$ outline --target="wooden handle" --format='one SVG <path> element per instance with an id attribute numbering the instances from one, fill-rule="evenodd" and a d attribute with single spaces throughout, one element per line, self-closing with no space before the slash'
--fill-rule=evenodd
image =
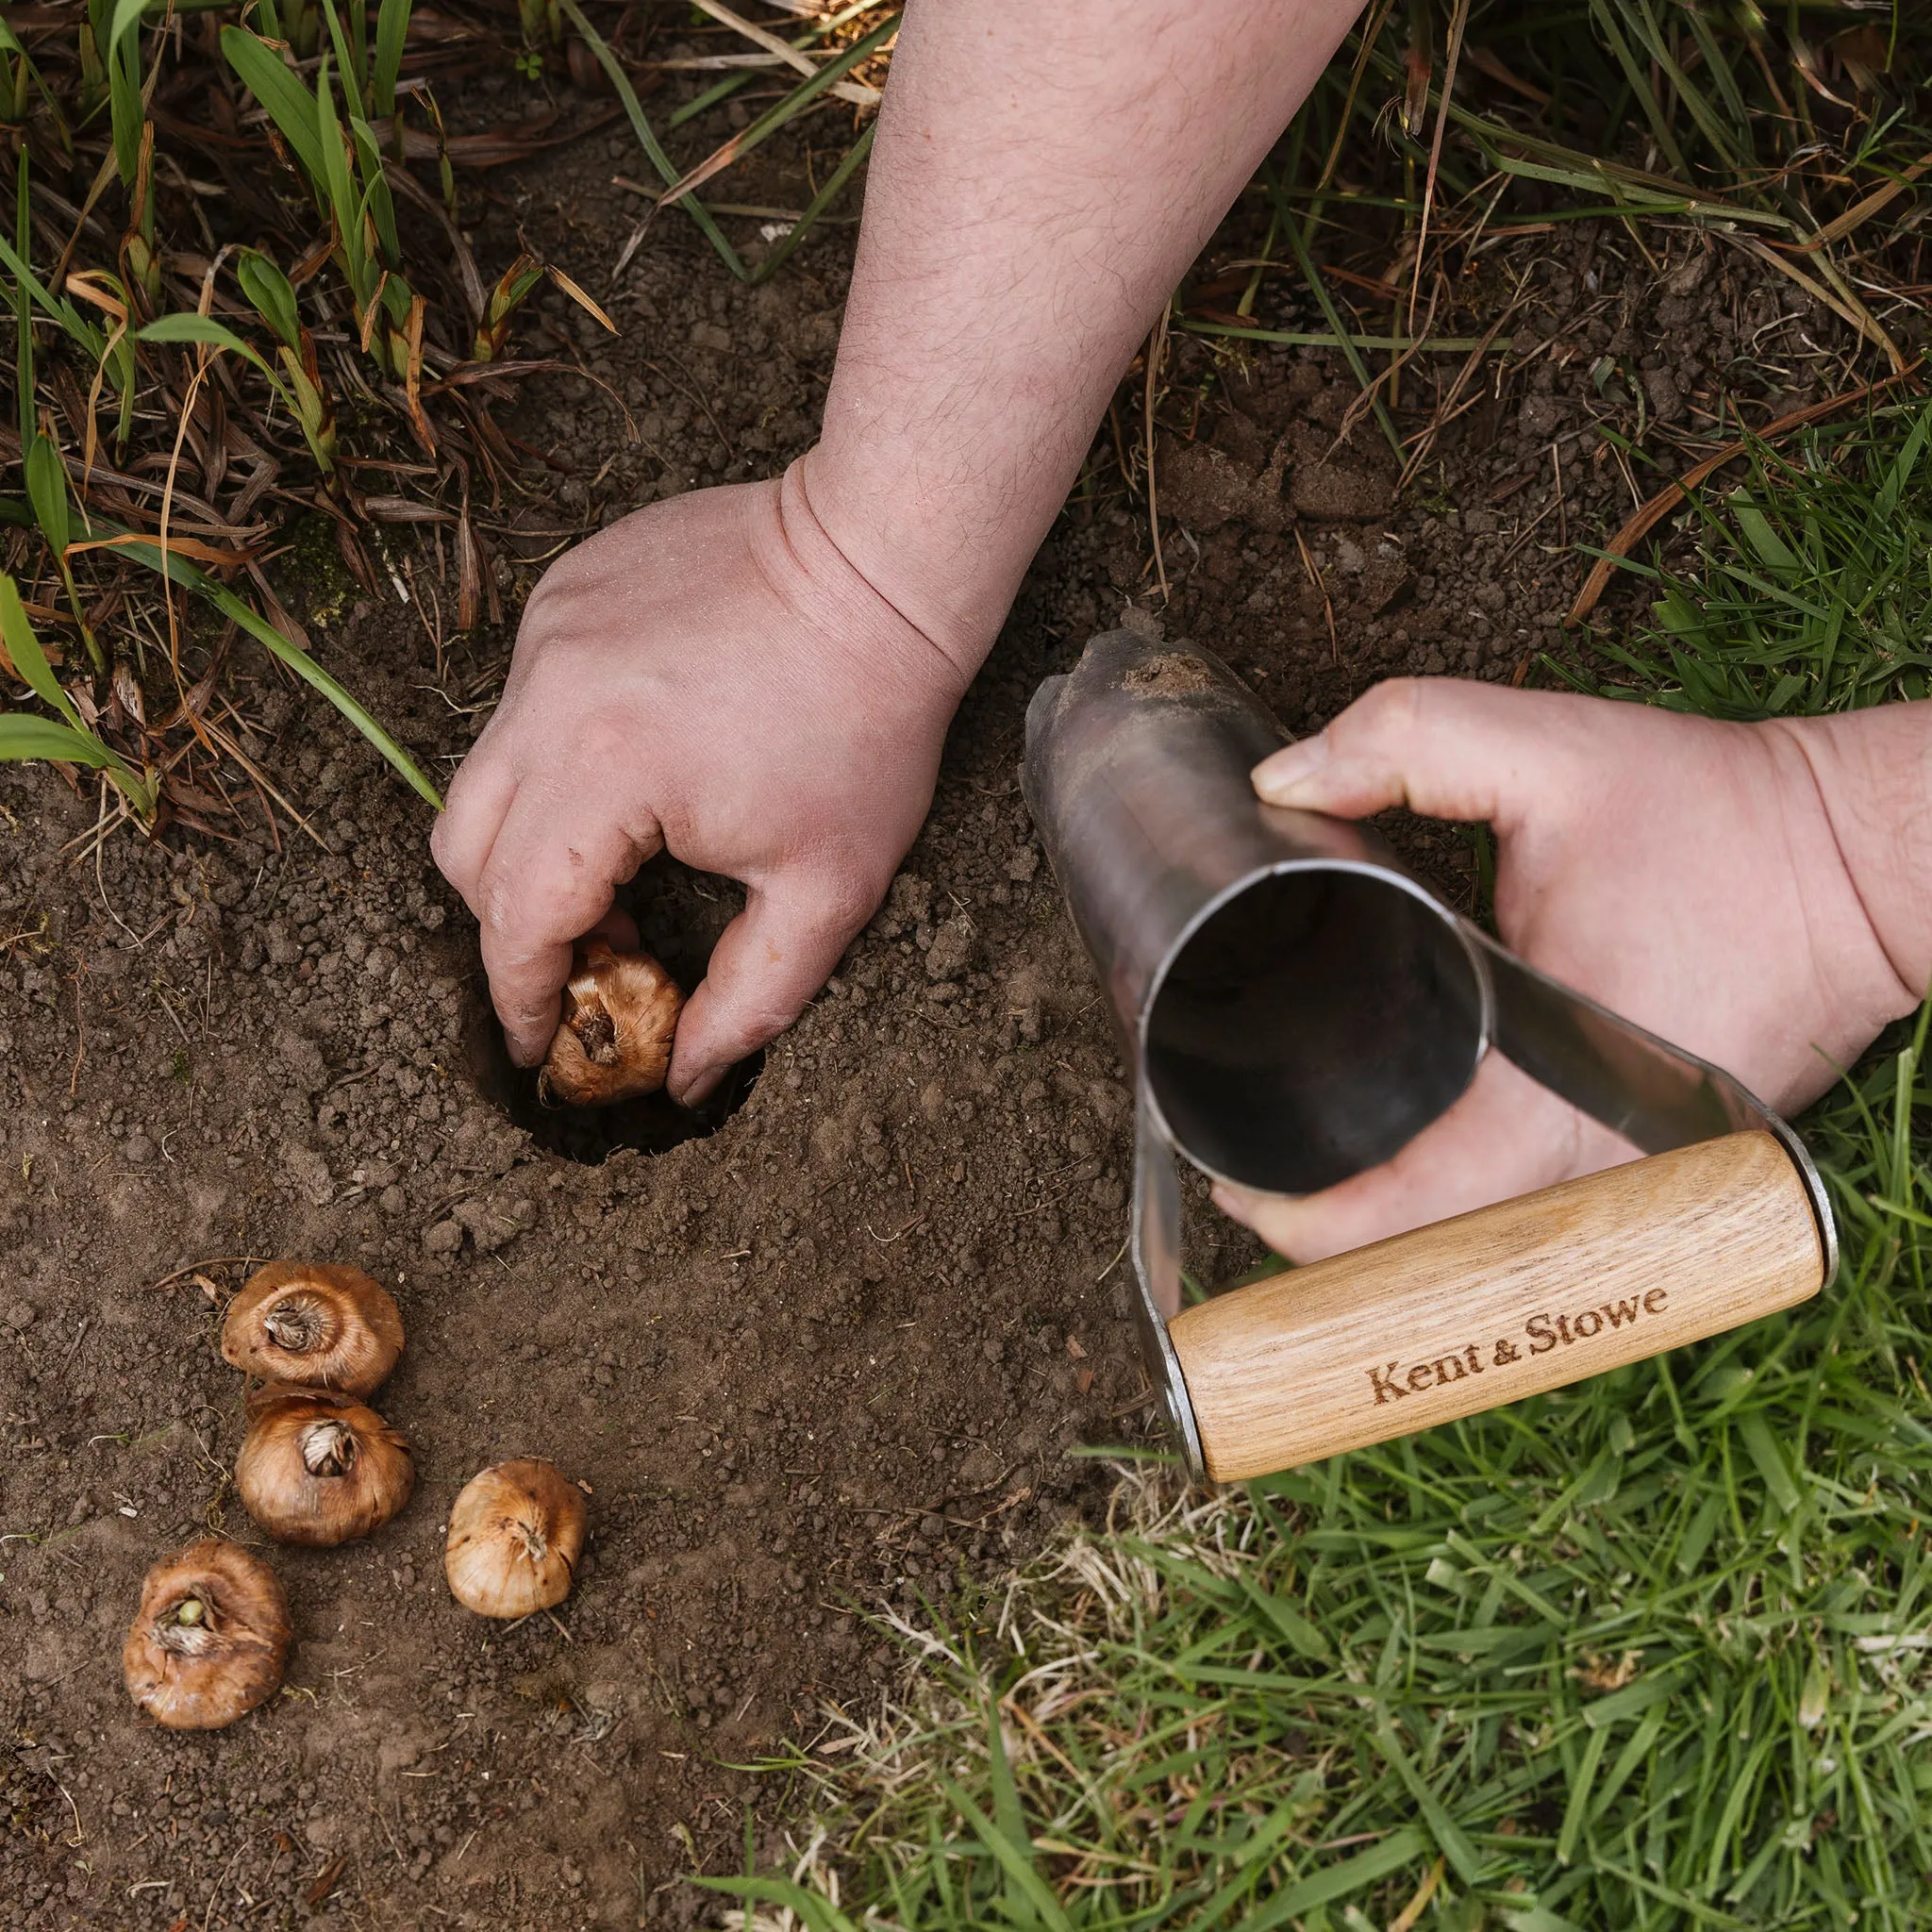
<path id="1" fill-rule="evenodd" d="M 1810 1297 L 1823 1284 L 1824 1249 L 1807 1191 L 1792 1159 L 1768 1132 L 1751 1130 L 1657 1155 L 1334 1257 L 1183 1310 L 1170 1324 L 1211 1477 L 1224 1482 L 1260 1475 L 1494 1407 L 1728 1329 Z"/>

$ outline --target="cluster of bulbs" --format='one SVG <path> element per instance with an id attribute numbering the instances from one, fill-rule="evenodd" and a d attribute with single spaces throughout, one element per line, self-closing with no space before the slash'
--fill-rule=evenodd
<path id="1" fill-rule="evenodd" d="M 390 1374 L 405 1345 L 401 1314 L 388 1291 L 355 1266 L 280 1260 L 258 1270 L 230 1305 L 221 1336 L 224 1359 L 252 1377 L 247 1434 L 234 1472 L 238 1493 L 251 1519 L 274 1540 L 297 1545 L 332 1546 L 368 1535 L 407 1505 L 415 1484 L 410 1442 L 364 1402 Z M 286 1595 L 273 1569 L 250 1549 L 208 1537 L 150 1571 L 124 1650 L 124 1674 L 133 1702 L 169 1728 L 209 1729 L 228 1724 L 274 1694 L 282 1682 L 292 1632 Z M 483 1616 L 514 1620 L 554 1607 L 568 1594 L 586 1534 L 583 1494 L 551 1464 L 527 1458 L 494 1465 L 471 1479 L 451 1508 L 445 1551 L 445 1577 L 458 1603 Z"/>
<path id="2" fill-rule="evenodd" d="M 228 1309 L 221 1340 L 224 1358 L 252 1378 L 246 1437 L 234 1473 L 239 1495 L 251 1519 L 276 1541 L 327 1547 L 368 1535 L 405 1507 L 415 1485 L 410 1442 L 364 1401 L 386 1380 L 405 1346 L 401 1315 L 391 1294 L 355 1266 L 279 1261 L 254 1274 Z M 274 1694 L 283 1680 L 291 1630 L 286 1595 L 272 1568 L 249 1549 L 209 1537 L 150 1570 L 124 1650 L 124 1675 L 134 1702 L 169 1728 L 224 1727 Z M 445 1576 L 457 1601 L 482 1616 L 514 1620 L 555 1606 L 569 1593 L 586 1529 L 584 1496 L 551 1463 L 523 1458 L 486 1468 L 462 1490 L 450 1513 L 445 1552 Z M 684 994 L 655 958 L 592 939 L 577 946 L 558 1026 L 540 1075 L 540 1091 L 552 1104 L 604 1107 L 662 1088 Z"/>

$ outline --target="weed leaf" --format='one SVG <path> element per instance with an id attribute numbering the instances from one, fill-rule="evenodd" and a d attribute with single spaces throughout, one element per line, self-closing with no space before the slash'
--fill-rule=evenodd
<path id="1" fill-rule="evenodd" d="M 10 575 L 0 575 L 0 637 L 18 674 L 41 700 L 54 709 L 76 730 L 84 730 L 78 711 L 56 679 L 49 663 L 23 607 L 15 582 Z"/>
<path id="2" fill-rule="evenodd" d="M 114 752 L 93 735 L 67 724 L 21 712 L 0 712 L 0 759 L 62 761 L 100 769 L 122 765 Z"/>
<path id="3" fill-rule="evenodd" d="M 318 124 L 316 99 L 284 63 L 278 52 L 242 26 L 227 25 L 221 30 L 221 49 L 234 71 L 269 114 L 314 186 L 322 184 L 325 168 L 322 139 Z"/>
<path id="4" fill-rule="evenodd" d="M 45 435 L 34 431 L 27 443 L 24 463 L 27 493 L 41 530 L 57 559 L 64 558 L 71 538 L 70 503 L 67 475 L 57 445 Z"/>

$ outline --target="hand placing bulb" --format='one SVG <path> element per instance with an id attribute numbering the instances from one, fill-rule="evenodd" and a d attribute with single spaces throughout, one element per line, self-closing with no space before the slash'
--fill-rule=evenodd
<path id="1" fill-rule="evenodd" d="M 502 703 L 454 779 L 431 849 L 479 921 L 482 957 L 513 1060 L 535 1065 L 552 1045 L 576 942 L 608 915 L 614 890 L 658 850 L 747 885 L 747 907 L 722 936 L 679 1023 L 669 1084 L 674 1100 L 696 1105 L 729 1068 L 794 1020 L 878 902 L 929 804 L 943 733 L 967 676 L 851 565 L 820 524 L 796 467 L 782 479 L 693 492 L 640 509 L 591 537 L 553 566 L 526 604 Z"/>

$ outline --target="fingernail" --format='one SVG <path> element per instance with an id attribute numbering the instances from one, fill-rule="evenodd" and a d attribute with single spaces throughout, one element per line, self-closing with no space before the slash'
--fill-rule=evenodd
<path id="1" fill-rule="evenodd" d="M 1328 760 L 1329 747 L 1324 734 L 1317 734 L 1284 747 L 1256 767 L 1251 776 L 1256 791 L 1265 802 L 1282 806 L 1295 806 L 1305 803 L 1314 792 L 1314 782 Z"/>
<path id="2" fill-rule="evenodd" d="M 671 1096 L 675 1104 L 688 1108 L 696 1107 L 708 1098 L 722 1078 L 725 1069 L 720 1067 L 705 1069 Z"/>

